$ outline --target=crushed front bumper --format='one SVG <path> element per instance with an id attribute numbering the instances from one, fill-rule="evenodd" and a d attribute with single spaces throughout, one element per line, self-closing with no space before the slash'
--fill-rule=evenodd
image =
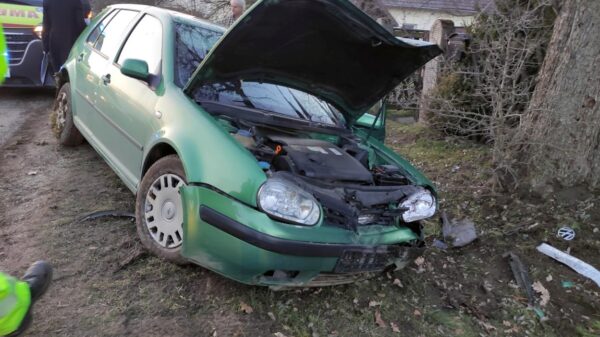
<path id="1" fill-rule="evenodd" d="M 319 224 L 313 227 L 298 226 L 277 222 L 256 209 L 231 198 L 206 186 L 186 186 L 181 191 L 184 204 L 184 241 L 181 254 L 191 261 L 242 283 L 278 287 L 299 287 L 334 285 L 353 282 L 359 278 L 388 269 L 400 269 L 422 253 L 422 249 L 415 246 L 419 241 L 418 235 L 408 228 L 391 226 L 370 226 L 356 232 Z"/>

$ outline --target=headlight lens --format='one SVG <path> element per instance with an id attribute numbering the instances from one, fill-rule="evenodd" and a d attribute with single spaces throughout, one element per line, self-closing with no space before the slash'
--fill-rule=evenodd
<path id="1" fill-rule="evenodd" d="M 42 25 L 37 25 L 33 30 L 34 34 L 40 39 L 42 39 L 43 27 Z"/>
<path id="2" fill-rule="evenodd" d="M 290 221 L 301 225 L 312 226 L 316 225 L 320 219 L 321 213 L 319 205 L 313 196 L 294 184 L 286 180 L 278 178 L 273 178 L 267 180 L 260 189 L 258 195 L 258 201 L 260 209 L 266 213 L 274 217 Z"/>
<path id="3" fill-rule="evenodd" d="M 436 202 L 435 198 L 430 191 L 422 188 L 419 191 L 413 194 L 400 204 L 400 208 L 405 208 L 407 209 L 402 216 L 404 221 L 408 223 L 428 218 L 434 215 L 436 211 Z"/>

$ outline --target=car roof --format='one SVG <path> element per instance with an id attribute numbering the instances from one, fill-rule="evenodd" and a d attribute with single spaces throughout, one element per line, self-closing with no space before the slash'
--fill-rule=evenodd
<path id="1" fill-rule="evenodd" d="M 123 9 L 128 9 L 135 10 L 146 13 L 151 14 L 163 19 L 167 19 L 167 18 L 171 20 L 176 19 L 183 22 L 194 25 L 198 25 L 218 31 L 223 32 L 226 30 L 225 28 L 216 24 L 200 18 L 173 10 L 153 6 L 133 4 L 117 4 L 109 6 L 110 8 Z"/>

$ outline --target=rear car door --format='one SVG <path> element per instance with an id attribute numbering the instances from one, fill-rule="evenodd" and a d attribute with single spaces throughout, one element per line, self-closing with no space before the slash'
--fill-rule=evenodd
<path id="1" fill-rule="evenodd" d="M 141 172 L 142 167 L 143 147 L 154 132 L 160 129 L 160 119 L 163 113 L 156 110 L 157 102 L 163 90 L 162 81 L 162 75 L 163 27 L 160 20 L 146 13 L 135 26 L 126 40 L 119 55 L 114 61 L 109 63 L 104 75 L 105 80 L 102 84 L 100 90 L 102 98 L 101 103 L 102 110 L 113 126 L 111 143 L 113 151 L 127 176 L 133 184 L 137 185 Z M 121 73 L 121 67 L 127 59 L 141 60 L 147 63 L 150 76 L 147 82 L 126 76 Z"/>
<path id="2" fill-rule="evenodd" d="M 105 76 L 108 67 L 116 56 L 126 36 L 140 11 L 125 9 L 119 9 L 112 13 L 95 28 L 90 34 L 87 45 L 77 57 L 76 83 L 73 96 L 77 96 L 79 101 L 76 107 L 80 120 L 78 124 L 80 130 L 101 155 L 108 161 L 118 174 L 122 176 L 121 166 L 118 161 L 120 144 L 114 140 L 119 138 L 119 134 L 115 132 L 114 123 L 107 114 L 107 98 L 104 94 L 103 90 L 108 80 Z"/>
<path id="3" fill-rule="evenodd" d="M 74 85 L 72 87 L 72 103 L 74 106 L 74 117 L 79 124 L 83 124 L 84 128 L 91 128 L 95 119 L 96 112 L 94 108 L 97 102 L 97 85 L 100 74 L 97 72 L 104 67 L 105 59 L 98 53 L 93 51 L 94 45 L 107 26 L 120 10 L 114 10 L 107 13 L 96 25 L 87 37 L 86 42 L 76 60 L 75 71 L 74 78 L 71 79 Z"/>

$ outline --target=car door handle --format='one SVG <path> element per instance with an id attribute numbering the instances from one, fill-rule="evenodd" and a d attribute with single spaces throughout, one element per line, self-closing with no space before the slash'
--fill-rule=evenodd
<path id="1" fill-rule="evenodd" d="M 101 79 L 103 84 L 106 85 L 110 84 L 111 80 L 111 75 L 109 74 L 103 75 Z"/>
<path id="2" fill-rule="evenodd" d="M 83 61 L 84 57 L 85 57 L 85 53 L 83 53 L 79 54 L 79 55 L 76 60 L 78 61 L 76 62 L 80 62 Z"/>

